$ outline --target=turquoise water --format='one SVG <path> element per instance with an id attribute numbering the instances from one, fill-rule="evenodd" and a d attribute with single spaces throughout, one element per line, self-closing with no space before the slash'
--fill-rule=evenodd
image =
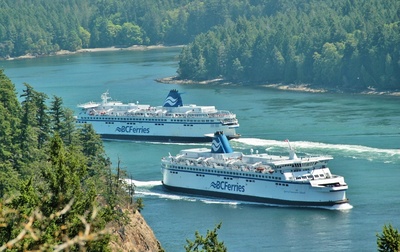
<path id="1" fill-rule="evenodd" d="M 108 89 L 112 98 L 126 102 L 139 102 L 143 104 L 161 105 L 170 89 L 175 88 L 182 92 L 184 103 L 203 105 L 214 105 L 218 108 L 230 110 L 236 113 L 241 126 L 238 131 L 243 137 L 231 142 L 233 149 L 249 153 L 250 149 L 277 154 L 286 152 L 285 139 L 289 139 L 299 154 L 328 154 L 335 158 L 330 164 L 332 172 L 343 175 L 349 186 L 348 195 L 352 209 L 346 210 L 335 210 L 279 207 L 167 193 L 161 188 L 160 158 L 170 153 L 175 154 L 182 148 L 202 146 L 207 148 L 207 144 L 176 144 L 105 141 L 106 152 L 115 165 L 119 157 L 124 168 L 134 177 L 137 195 L 144 199 L 143 215 L 166 251 L 182 251 L 187 239 L 193 240 L 195 231 L 205 234 L 207 230 L 222 222 L 219 238 L 224 241 L 229 251 L 376 251 L 376 233 L 381 232 L 383 225 L 389 223 L 400 229 L 400 196 L 399 192 L 400 164 L 400 97 L 372 96 L 349 94 L 329 94 L 290 92 L 257 87 L 233 85 L 181 85 L 156 83 L 154 79 L 176 75 L 177 57 L 180 49 L 170 48 L 145 51 L 124 51 L 91 53 L 1 62 L 0 66 L 15 85 L 19 94 L 23 88 L 23 82 L 29 83 L 38 91 L 62 97 L 64 105 L 76 111 L 76 104 L 100 100 L 100 94 Z"/>

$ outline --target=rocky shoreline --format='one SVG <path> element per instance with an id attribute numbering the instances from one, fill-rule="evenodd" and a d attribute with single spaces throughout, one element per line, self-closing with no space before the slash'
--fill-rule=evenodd
<path id="1" fill-rule="evenodd" d="M 178 47 L 176 48 L 182 47 L 182 45 L 172 46 L 157 45 L 149 46 L 133 45 L 135 46 L 125 47 L 118 47 L 112 46 L 114 47 L 100 48 L 90 48 L 80 49 L 76 51 L 61 50 L 56 52 L 49 55 L 37 55 L 27 54 L 22 56 L 16 57 L 9 57 L 4 60 L 6 60 L 30 59 L 42 57 L 54 56 L 59 55 L 68 55 L 80 53 L 89 53 L 98 52 L 119 51 L 132 51 L 137 50 L 135 51 L 153 50 L 151 49 L 169 48 Z"/>
<path id="2" fill-rule="evenodd" d="M 284 84 L 278 83 L 280 84 L 261 84 L 260 86 L 267 88 L 274 89 L 284 90 L 289 91 L 303 92 L 316 93 L 354 93 L 368 95 L 381 95 L 396 96 L 400 96 L 400 91 L 378 91 L 371 87 L 365 90 L 352 90 L 332 89 L 328 89 L 321 87 L 315 87 L 310 84 Z M 201 81 L 185 80 L 178 79 L 176 75 L 171 77 L 168 77 L 156 79 L 157 82 L 168 84 L 182 84 L 180 85 L 191 84 L 233 84 L 221 78 L 214 79 L 210 80 Z"/>
<path id="3" fill-rule="evenodd" d="M 377 95 L 400 96 L 400 91 L 379 91 L 372 87 L 370 87 L 365 90 L 356 90 L 328 89 L 321 87 L 316 87 L 309 84 L 283 84 L 280 83 L 276 84 L 262 84 L 260 85 L 267 88 L 276 89 L 290 91 L 305 92 L 316 93 L 325 93 L 329 92 L 334 93 L 353 93 L 369 95 Z M 136 45 L 128 47 L 119 47 L 95 48 L 91 48 L 81 49 L 74 52 L 63 50 L 57 52 L 51 55 L 47 55 L 45 56 L 63 55 L 67 55 L 81 53 L 90 53 L 97 52 L 129 50 L 150 50 L 154 49 L 178 47 L 183 47 L 183 45 L 171 46 L 157 45 L 151 46 L 147 46 Z M 172 84 L 222 84 L 234 84 L 227 81 L 222 78 L 218 78 L 210 80 L 201 81 L 185 80 L 178 79 L 177 76 L 173 76 L 169 77 L 161 78 L 154 80 L 161 83 Z M 23 56 L 12 58 L 8 58 L 5 60 L 25 59 L 41 57 L 46 57 L 44 56 L 37 56 L 28 54 Z"/>
<path id="4" fill-rule="evenodd" d="M 132 211 L 132 209 L 120 209 L 126 213 L 129 220 L 126 224 L 115 224 L 107 228 L 111 231 L 111 234 L 115 237 L 111 240 L 110 245 L 112 251 L 131 252 L 153 252 L 164 251 L 160 243 L 155 236 L 153 231 L 147 223 L 141 214 L 137 211 Z"/>

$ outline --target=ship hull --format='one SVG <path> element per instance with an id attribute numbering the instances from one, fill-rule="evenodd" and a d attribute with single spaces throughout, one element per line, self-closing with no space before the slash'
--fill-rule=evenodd
<path id="1" fill-rule="evenodd" d="M 193 172 L 178 170 L 162 168 L 163 180 L 163 186 L 168 190 L 191 194 L 203 195 L 213 197 L 268 204 L 294 206 L 327 207 L 349 202 L 346 196 L 346 190 L 338 191 L 334 191 L 311 187 L 310 183 L 298 183 L 294 182 L 270 179 L 262 179 L 251 177 L 242 177 L 234 174 L 226 175 L 221 175 L 205 172 Z"/>
<path id="2" fill-rule="evenodd" d="M 187 188 L 172 186 L 167 185 L 163 183 L 163 187 L 168 190 L 187 194 L 196 195 L 201 195 L 216 198 L 222 198 L 234 200 L 251 202 L 267 204 L 276 205 L 296 206 L 315 207 L 328 207 L 340 204 L 348 203 L 350 201 L 347 199 L 339 200 L 335 201 L 321 202 L 315 202 L 288 200 L 284 200 L 271 198 L 267 198 L 248 195 L 242 195 L 226 193 L 212 191 Z"/>
<path id="3" fill-rule="evenodd" d="M 201 137 L 179 136 L 171 136 L 161 135 L 157 136 L 153 135 L 127 135 L 107 134 L 100 134 L 101 138 L 107 140 L 123 140 L 138 141 L 161 142 L 166 142 L 189 143 L 195 143 L 193 142 L 202 143 L 207 143 L 211 142 L 212 138 L 213 137 L 206 137 L 208 136 Z M 227 137 L 229 140 L 238 138 L 241 136 L 238 134 Z"/>
<path id="4" fill-rule="evenodd" d="M 97 120 L 78 118 L 76 123 L 80 124 L 91 123 L 94 129 L 103 139 L 116 140 L 148 141 L 161 142 L 211 142 L 212 136 L 209 134 L 216 129 L 226 133 L 228 139 L 240 138 L 240 135 L 236 133 L 236 128 L 239 126 L 229 126 L 216 123 L 179 123 L 167 121 L 161 123 L 159 122 L 151 122 L 153 123 L 136 121 L 126 122 L 131 118 L 123 118 L 120 120 L 113 120 L 105 118 Z"/>
<path id="5" fill-rule="evenodd" d="M 222 131 L 229 139 L 241 137 L 235 132 L 239 125 L 236 115 L 229 111 L 216 109 L 215 106 L 198 106 L 194 104 L 183 104 L 181 95 L 177 90 L 173 89 L 169 93 L 162 106 L 154 106 L 136 103 L 124 103 L 110 99 L 108 91 L 101 95 L 102 103 L 88 102 L 77 106 L 82 110 L 76 117 L 77 124 L 91 124 L 96 132 L 104 139 L 168 142 L 210 142 L 212 135 L 217 131 Z"/>

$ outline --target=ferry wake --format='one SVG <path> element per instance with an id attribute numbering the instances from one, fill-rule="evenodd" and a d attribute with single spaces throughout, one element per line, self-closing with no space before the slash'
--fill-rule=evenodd
<path id="1" fill-rule="evenodd" d="M 90 102 L 77 106 L 82 109 L 77 118 L 77 123 L 90 123 L 98 134 L 105 139 L 135 140 L 173 142 L 209 142 L 212 138 L 212 134 L 217 130 L 224 131 L 229 139 L 241 137 L 235 132 L 239 125 L 236 115 L 229 111 L 216 109 L 215 106 L 199 106 L 192 104 L 187 105 L 183 104 L 181 94 L 176 90 L 171 90 L 165 100 L 163 106 L 156 106 L 144 105 L 137 103 L 129 103 L 125 104 L 119 101 L 112 101 L 108 92 L 102 94 L 102 103 Z"/>
<path id="2" fill-rule="evenodd" d="M 178 155 L 163 157 L 161 161 L 161 172 L 163 176 L 162 185 L 167 189 L 179 192 L 225 198 L 236 200 L 255 202 L 278 205 L 324 207 L 338 206 L 349 202 L 346 196 L 348 186 L 342 176 L 332 174 L 326 163 L 334 158 L 327 156 L 312 156 L 298 157 L 288 141 L 289 155 L 285 156 L 270 155 L 265 153 L 261 154 L 257 153 L 245 154 L 233 151 L 226 136 L 221 132 L 216 132 L 212 141 L 211 149 L 200 148 L 181 150 Z"/>

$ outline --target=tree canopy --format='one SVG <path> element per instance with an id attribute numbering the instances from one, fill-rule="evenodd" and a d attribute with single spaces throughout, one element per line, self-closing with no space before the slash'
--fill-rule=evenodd
<path id="1" fill-rule="evenodd" d="M 0 71 L 0 211 L 0 250 L 9 249 L 16 251 L 29 250 L 52 250 L 59 251 L 65 249 L 76 251 L 83 246 L 90 251 L 109 251 L 110 235 L 106 229 L 106 225 L 114 221 L 123 221 L 125 217 L 116 206 L 130 204 L 132 195 L 128 194 L 120 173 L 116 176 L 107 157 L 100 138 L 89 124 L 77 128 L 73 122 L 72 112 L 62 107 L 62 98 L 56 97 L 50 102 L 51 106 L 47 108 L 48 96 L 37 91 L 27 83 L 21 95 L 22 103 L 18 102 L 14 86 L 1 69 Z"/>
<path id="2" fill-rule="evenodd" d="M 180 0 L 156 1 L 134 0 L 129 1 L 117 0 L 33 0 L 25 1 L 5 0 L 0 3 L 0 58 L 7 58 L 28 54 L 37 55 L 47 55 L 63 49 L 73 51 L 83 48 L 94 48 L 99 47 L 166 44 L 166 45 L 189 44 L 181 51 L 178 73 L 180 79 L 200 80 L 220 78 L 230 81 L 255 84 L 264 83 L 304 83 L 318 85 L 334 89 L 359 89 L 372 88 L 386 90 L 394 90 L 400 88 L 400 2 L 396 0 L 373 0 L 366 2 L 362 0 L 342 0 L 310 1 L 294 0 Z"/>
<path id="3" fill-rule="evenodd" d="M 258 2 L 260 9 L 250 17 L 243 15 L 233 22 L 229 20 L 205 33 L 199 35 L 181 51 L 178 73 L 180 79 L 208 80 L 206 79 L 222 78 L 229 81 L 247 83 L 304 83 L 318 85 L 333 89 L 339 88 L 356 90 L 370 88 L 385 90 L 400 89 L 400 2 L 395 0 L 382 1 L 372 0 L 367 3 L 361 0 L 317 1 L 274 1 L 269 1 L 251 1 L 254 5 Z"/>
<path id="4" fill-rule="evenodd" d="M 382 233 L 380 234 L 376 234 L 377 240 L 378 251 L 381 252 L 396 252 L 400 251 L 400 235 L 397 229 L 396 229 L 390 224 L 386 225 L 386 223 L 383 227 Z"/>

